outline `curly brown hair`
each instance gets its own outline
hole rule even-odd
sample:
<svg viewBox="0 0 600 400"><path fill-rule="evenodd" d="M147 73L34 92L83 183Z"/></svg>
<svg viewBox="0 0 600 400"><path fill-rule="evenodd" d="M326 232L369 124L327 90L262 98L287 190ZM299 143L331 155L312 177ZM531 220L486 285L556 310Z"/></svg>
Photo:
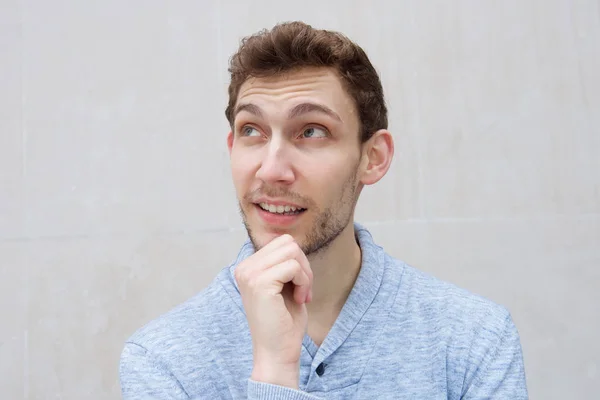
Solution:
<svg viewBox="0 0 600 400"><path fill-rule="evenodd" d="M322 67L334 69L341 79L343 86L354 100L359 116L361 128L360 137L363 144L378 130L388 128L387 110L380 78L363 49L339 32L316 29L302 22L296 21L277 24L270 30L264 30L243 39L237 52L231 57L228 71L231 79L228 90L229 100L225 113L231 127L234 122L234 111L240 87L249 77L264 77L271 76L305 67Z"/></svg>

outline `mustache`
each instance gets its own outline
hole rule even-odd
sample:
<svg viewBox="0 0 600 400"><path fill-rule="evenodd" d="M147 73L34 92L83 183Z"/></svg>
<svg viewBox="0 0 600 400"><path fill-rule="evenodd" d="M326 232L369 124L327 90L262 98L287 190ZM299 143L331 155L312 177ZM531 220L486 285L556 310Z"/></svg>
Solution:
<svg viewBox="0 0 600 400"><path fill-rule="evenodd" d="M268 197L284 199L288 200L293 203L300 204L304 207L308 208L312 208L314 206L314 202L309 198L301 195L297 193L284 188L265 187L261 187L250 192L243 197L246 202L255 203L259 198L264 197Z"/></svg>

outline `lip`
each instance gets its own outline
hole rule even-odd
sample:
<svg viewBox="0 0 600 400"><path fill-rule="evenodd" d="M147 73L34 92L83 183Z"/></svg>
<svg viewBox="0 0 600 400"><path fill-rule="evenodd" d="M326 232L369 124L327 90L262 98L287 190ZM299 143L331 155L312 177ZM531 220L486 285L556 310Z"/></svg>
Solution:
<svg viewBox="0 0 600 400"><path fill-rule="evenodd" d="M260 198L253 202L256 206L257 205L261 203L266 203L272 205L279 206L279 205L283 206L287 206L304 209L305 208L300 205L283 200L270 199L266 198Z"/></svg>
<svg viewBox="0 0 600 400"><path fill-rule="evenodd" d="M276 214L262 209L258 204L254 204L257 211L259 217L265 225L275 228L284 228L289 227L297 222L302 216L306 211L301 212L297 214L289 215ZM269 203L275 205L286 205L289 203Z"/></svg>

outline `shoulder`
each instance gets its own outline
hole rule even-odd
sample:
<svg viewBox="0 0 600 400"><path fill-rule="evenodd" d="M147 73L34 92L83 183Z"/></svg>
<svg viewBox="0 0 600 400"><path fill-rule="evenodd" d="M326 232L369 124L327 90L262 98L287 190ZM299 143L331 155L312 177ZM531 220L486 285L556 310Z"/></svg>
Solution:
<svg viewBox="0 0 600 400"><path fill-rule="evenodd" d="M521 348L519 334L509 311L506 307L486 298L409 266L399 261L394 260L403 272L393 312L396 324L402 326L402 336L413 344L413 350L429 353L434 349L444 358L448 371L448 383L462 389L478 379L487 380L486 371L514 369L510 372L511 378L520 381L523 375Z"/></svg>
<svg viewBox="0 0 600 400"><path fill-rule="evenodd" d="M127 339L126 343L136 345L143 348L154 355L166 360L182 349L189 352L195 349L206 351L214 340L228 330L242 319L242 312L227 292L223 287L221 276L228 272L227 267L204 289L193 297L162 315L152 320L137 330Z"/></svg>
<svg viewBox="0 0 600 400"><path fill-rule="evenodd" d="M480 340L487 337L492 340L497 339L513 324L509 310L504 306L482 296L431 275L408 265L399 260L391 259L392 262L402 267L402 276L398 294L396 300L396 312L421 322L424 326L428 326L449 337L449 341L456 343L462 340L466 343L477 338Z"/></svg>

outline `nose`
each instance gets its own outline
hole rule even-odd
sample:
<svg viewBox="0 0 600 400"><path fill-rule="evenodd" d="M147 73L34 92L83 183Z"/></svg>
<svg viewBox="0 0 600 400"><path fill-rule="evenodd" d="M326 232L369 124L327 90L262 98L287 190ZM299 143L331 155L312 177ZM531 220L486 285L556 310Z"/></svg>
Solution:
<svg viewBox="0 0 600 400"><path fill-rule="evenodd" d="M265 147L260 166L256 174L256 177L266 183L280 183L288 184L294 181L295 178L291 163L291 158L284 141L276 137L273 137Z"/></svg>

